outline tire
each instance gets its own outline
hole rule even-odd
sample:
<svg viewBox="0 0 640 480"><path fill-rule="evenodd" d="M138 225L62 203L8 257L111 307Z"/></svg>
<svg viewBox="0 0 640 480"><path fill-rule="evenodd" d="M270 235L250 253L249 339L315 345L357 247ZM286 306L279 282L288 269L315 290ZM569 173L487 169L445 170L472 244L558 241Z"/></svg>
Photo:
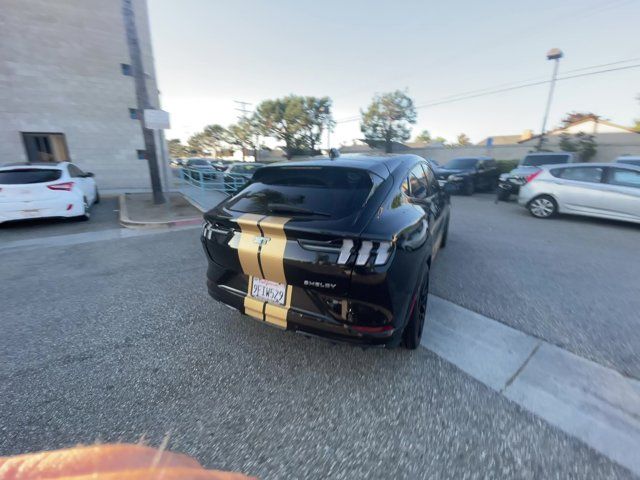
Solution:
<svg viewBox="0 0 640 480"><path fill-rule="evenodd" d="M440 247L438 248L445 248L447 243L448 235L449 224L449 220L447 220L447 223L444 230L440 244Z"/></svg>
<svg viewBox="0 0 640 480"><path fill-rule="evenodd" d="M418 290L416 302L412 310L410 318L403 332L402 339L403 345L406 349L413 350L417 349L419 347L425 323L429 284L429 272L428 269L422 282Z"/></svg>
<svg viewBox="0 0 640 480"><path fill-rule="evenodd" d="M547 195L541 195L531 200L527 205L528 210L534 217L539 218L550 218L557 214L558 209L557 202L551 196Z"/></svg>
<svg viewBox="0 0 640 480"><path fill-rule="evenodd" d="M95 197L94 204L99 204L100 202L100 196L98 188L96 187L95 193Z"/></svg>
<svg viewBox="0 0 640 480"><path fill-rule="evenodd" d="M509 201L511 195L510 191L505 190L500 188L497 194L497 199L500 201Z"/></svg>
<svg viewBox="0 0 640 480"><path fill-rule="evenodd" d="M86 197L83 197L84 213L77 218L81 221L87 221L90 219L91 215L90 210L90 206Z"/></svg>
<svg viewBox="0 0 640 480"><path fill-rule="evenodd" d="M475 186L473 180L469 180L468 183L465 184L464 189L464 195L468 196L472 196L474 194L475 190Z"/></svg>

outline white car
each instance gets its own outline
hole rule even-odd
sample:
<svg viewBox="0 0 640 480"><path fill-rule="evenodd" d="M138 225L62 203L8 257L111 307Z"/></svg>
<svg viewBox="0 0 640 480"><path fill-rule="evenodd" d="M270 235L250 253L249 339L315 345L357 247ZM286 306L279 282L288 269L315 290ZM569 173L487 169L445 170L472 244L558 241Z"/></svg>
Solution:
<svg viewBox="0 0 640 480"><path fill-rule="evenodd" d="M550 165L540 166L537 170L526 177L526 183L519 188L519 204L526 207L534 217L549 218L557 213L589 216L640 223L640 167L622 163L574 163L570 164Z"/></svg>
<svg viewBox="0 0 640 480"><path fill-rule="evenodd" d="M92 173L86 173L72 163L63 162L61 163L29 163L13 164L0 167L0 223L13 220L55 217L75 217L85 220L90 219L90 209L92 205L99 202L99 193Z"/></svg>

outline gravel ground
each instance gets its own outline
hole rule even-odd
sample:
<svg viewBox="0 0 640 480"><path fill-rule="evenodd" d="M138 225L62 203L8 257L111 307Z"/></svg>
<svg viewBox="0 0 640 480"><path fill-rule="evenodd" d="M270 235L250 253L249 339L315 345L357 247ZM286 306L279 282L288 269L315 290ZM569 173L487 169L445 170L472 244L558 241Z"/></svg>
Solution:
<svg viewBox="0 0 640 480"><path fill-rule="evenodd" d="M170 448L193 455L206 466L241 471L265 478L629 478L631 473L515 405L426 350L376 350L334 345L278 331L233 312L206 296L204 282L205 262L195 230L37 251L0 253L3 275L0 290L2 305L0 352L0 455L99 441L135 441L141 438L156 446L168 434ZM443 268L454 260L462 242L461 212L457 212L447 255L440 258Z"/></svg>
<svg viewBox="0 0 640 480"><path fill-rule="evenodd" d="M446 299L564 348L640 380L640 262L639 257L640 225L579 217L564 216L548 220L535 219L522 207L513 202L494 204L492 195L478 195L471 197L452 197L452 215L448 246L435 263L430 290Z"/></svg>

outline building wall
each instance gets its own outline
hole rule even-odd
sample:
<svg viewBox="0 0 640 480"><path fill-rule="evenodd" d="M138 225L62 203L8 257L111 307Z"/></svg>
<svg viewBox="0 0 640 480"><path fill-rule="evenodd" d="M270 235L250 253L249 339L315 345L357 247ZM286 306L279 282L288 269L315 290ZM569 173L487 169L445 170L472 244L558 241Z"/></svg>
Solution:
<svg viewBox="0 0 640 480"><path fill-rule="evenodd" d="M148 162L137 159L137 150L144 147L139 121L130 118L129 109L136 107L134 78L122 74L121 63L130 64L123 23L120 1L110 0L2 0L0 11L0 139L0 163L27 160L20 132L49 132L64 133L72 160L85 170L94 172L100 188L149 188ZM145 69L151 76L148 82L153 105L159 105L145 0L134 0Z"/></svg>

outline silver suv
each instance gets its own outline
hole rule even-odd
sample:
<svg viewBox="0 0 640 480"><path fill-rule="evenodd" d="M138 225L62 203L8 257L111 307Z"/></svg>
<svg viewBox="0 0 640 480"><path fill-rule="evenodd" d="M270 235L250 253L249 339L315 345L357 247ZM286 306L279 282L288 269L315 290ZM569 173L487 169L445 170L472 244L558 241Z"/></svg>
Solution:
<svg viewBox="0 0 640 480"><path fill-rule="evenodd" d="M640 167L619 163L575 163L560 165L548 165L542 166L526 178L526 183L520 188L518 201L520 205L525 206L533 216L540 218L549 218L558 213L575 214L640 223Z"/></svg>

